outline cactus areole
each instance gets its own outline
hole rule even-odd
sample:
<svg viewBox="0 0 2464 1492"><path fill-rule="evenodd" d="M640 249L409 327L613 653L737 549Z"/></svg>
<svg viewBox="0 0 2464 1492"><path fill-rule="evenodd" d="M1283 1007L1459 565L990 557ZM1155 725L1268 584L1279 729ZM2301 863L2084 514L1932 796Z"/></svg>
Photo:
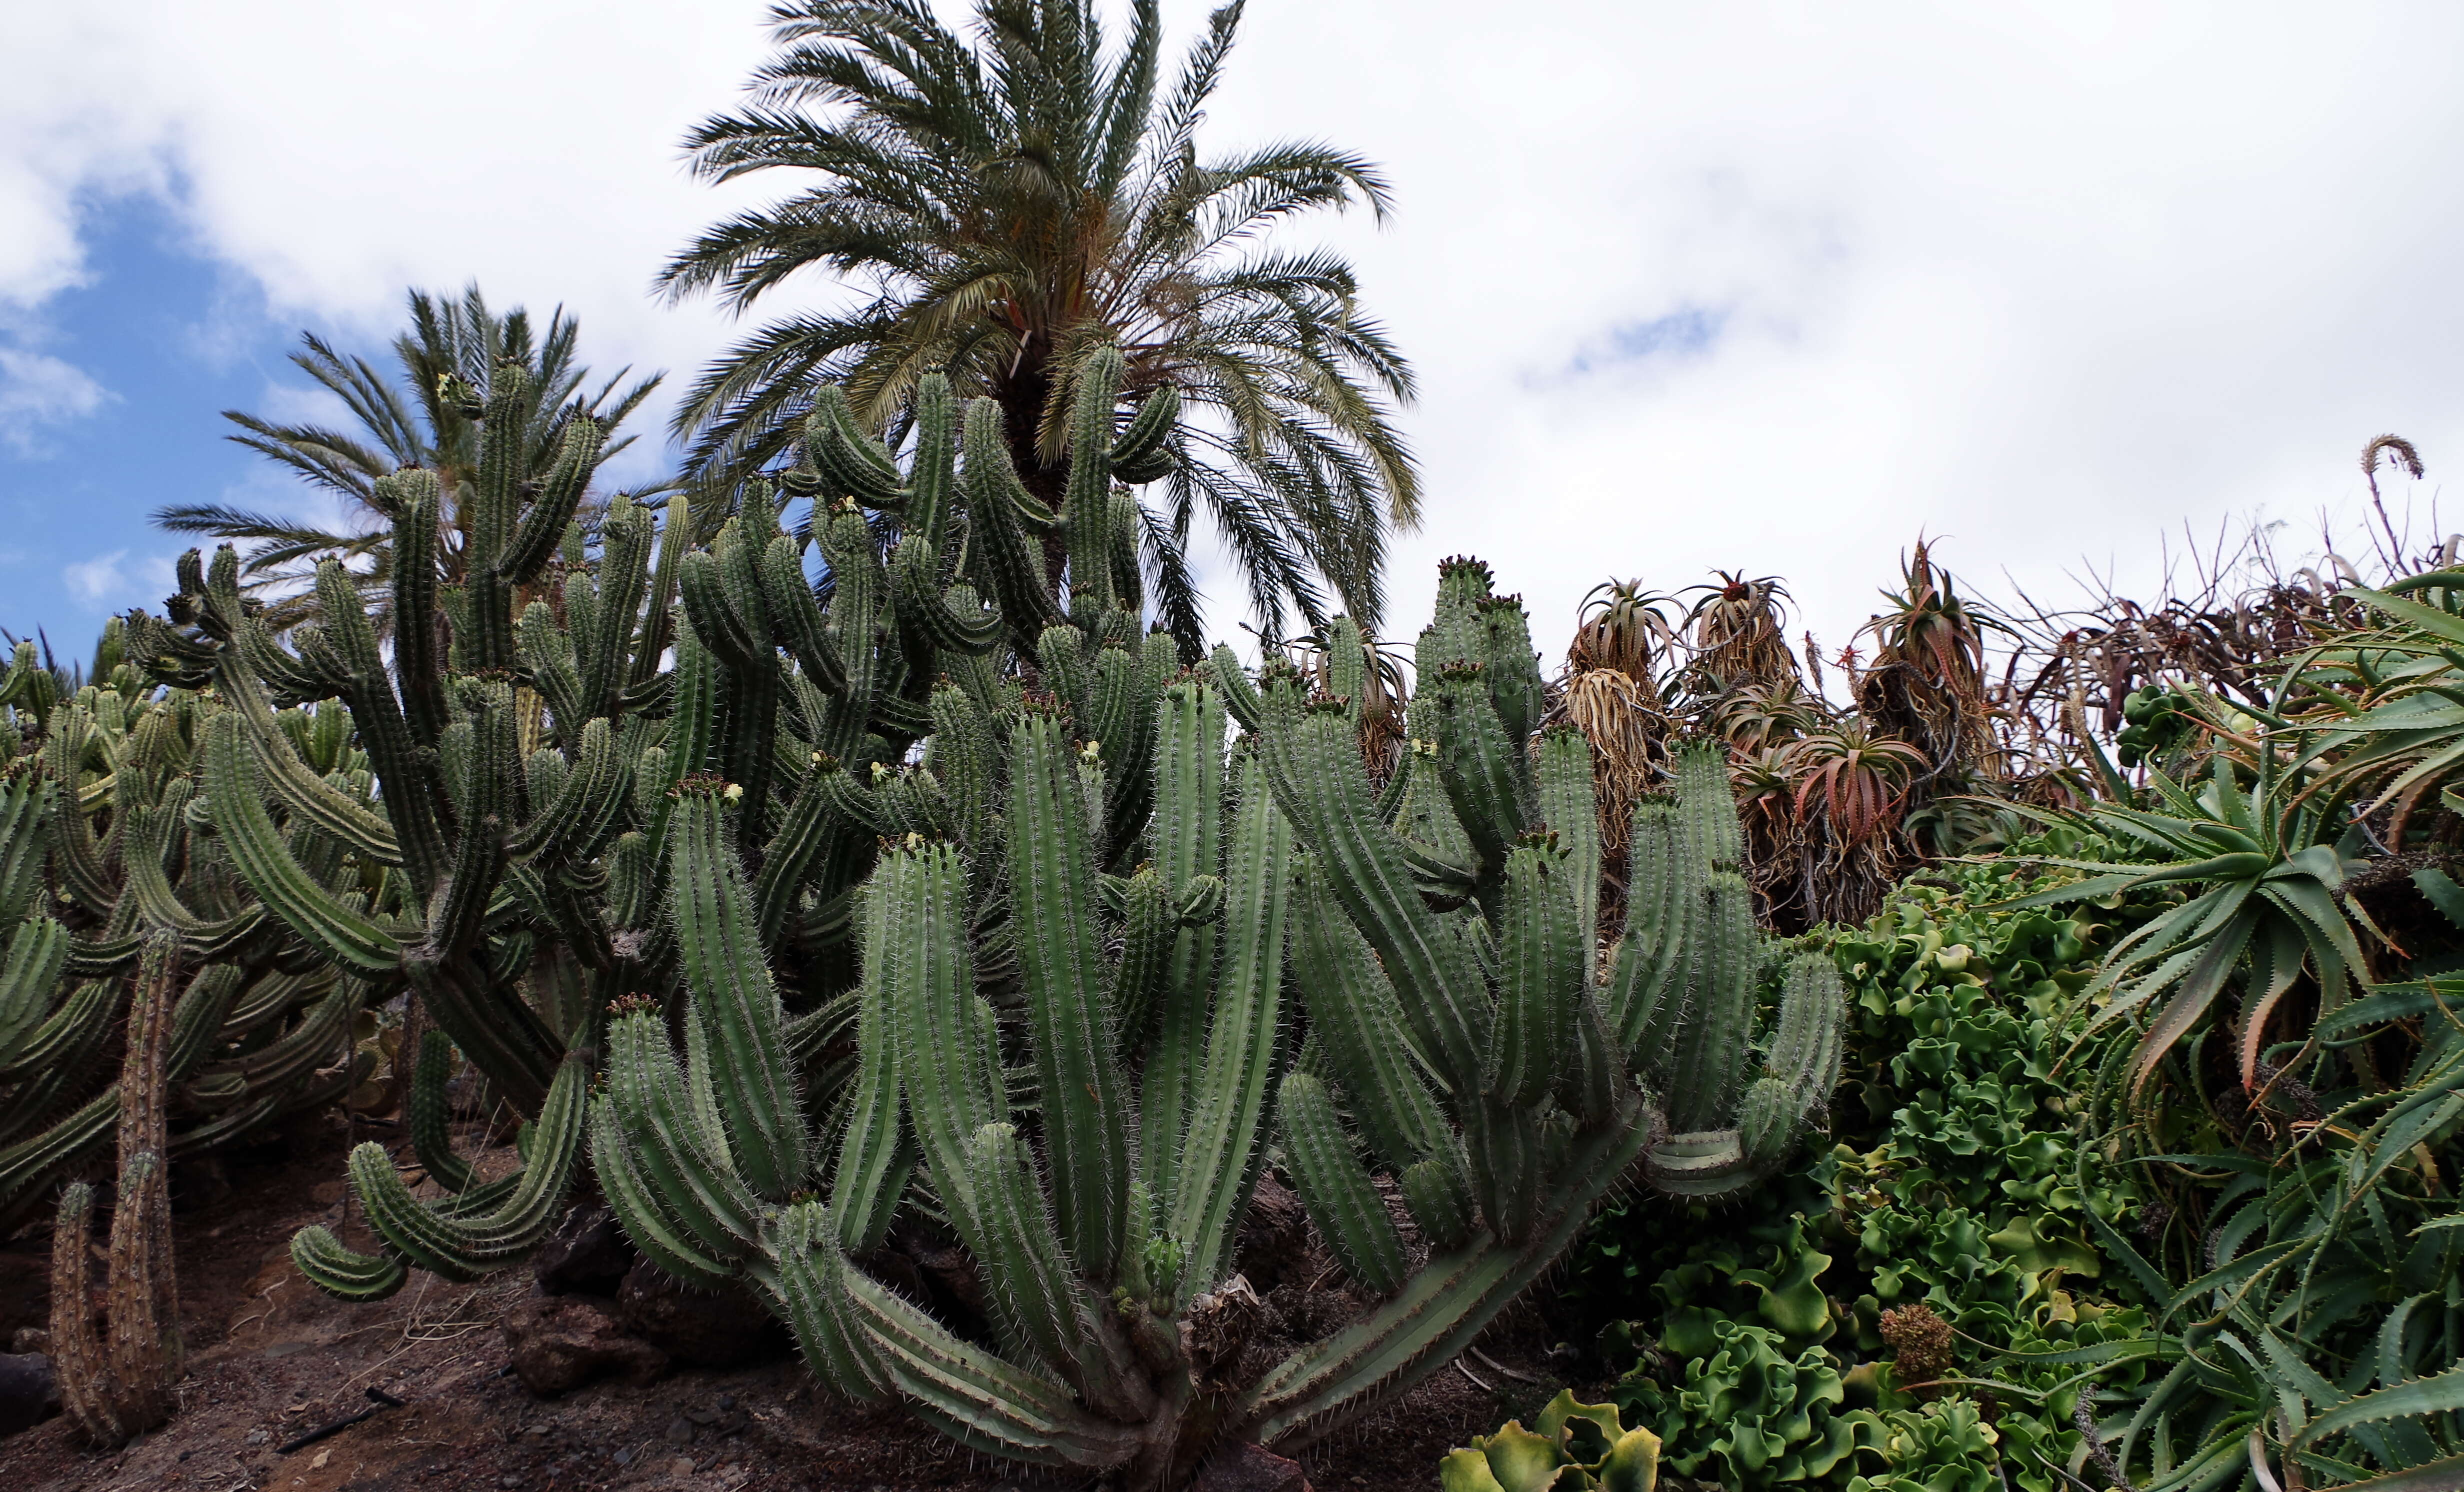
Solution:
<svg viewBox="0 0 2464 1492"><path fill-rule="evenodd" d="M132 617L129 649L163 677L234 698L199 743L209 820L266 915L376 997L407 990L433 1018L407 1108L412 1143L447 1198L416 1199L377 1146L350 1160L378 1253L307 1229L293 1256L320 1288L360 1300L398 1290L413 1268L469 1280L532 1250L583 1159L641 1254L681 1281L748 1287L790 1326L814 1372L841 1395L897 1401L969 1448L1160 1489L1183 1485L1219 1446L1299 1447L1451 1360L1565 1252L1603 1194L1638 1183L1694 1197L1738 1190L1781 1165L1836 1075L1841 993L1820 960L1794 968L1772 1032L1752 1031L1761 948L1736 865L1741 836L1718 760L1687 758L1674 794L1637 813L1626 924L1604 940L1589 743L1539 725L1544 695L1522 608L1470 560L1443 565L1402 763L1378 788L1361 763L1360 694L1312 698L1289 667L1247 675L1223 648L1195 671L1144 620L1135 528L1100 496L1142 479L1153 428L1107 431L1101 376L1072 430L1071 501L1056 516L1020 485L992 408L924 378L907 454L886 450L825 389L780 501L759 482L721 525L617 501L585 545L571 481L518 484L483 452L460 589L437 585L433 478L407 471L384 484L399 517L390 657L333 567L326 624L277 643L239 602L230 556L187 565L170 621ZM1230 1258L1250 1192L1275 1147L1319 1235L1374 1309L1275 1363L1251 1348L1263 1306ZM522 1170L484 1184L446 1142L442 1090L454 1048L529 1117ZM871 1268L894 1226L955 1239L985 1282L981 1319L944 1320ZM373 801L336 791L282 744L259 700L346 701L377 781ZM1361 675L1365 638L1338 621L1330 679ZM1045 587L1039 556L1055 528L1069 560L1063 594ZM597 432L577 420L567 464L582 469Z"/></svg>

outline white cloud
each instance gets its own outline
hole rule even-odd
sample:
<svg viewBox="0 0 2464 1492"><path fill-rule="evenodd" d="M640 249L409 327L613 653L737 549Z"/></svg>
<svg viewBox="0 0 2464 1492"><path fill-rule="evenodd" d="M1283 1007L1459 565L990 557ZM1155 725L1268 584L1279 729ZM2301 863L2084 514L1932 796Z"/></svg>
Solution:
<svg viewBox="0 0 2464 1492"><path fill-rule="evenodd" d="M173 207L193 249L253 278L277 320L321 320L349 331L353 349L382 358L408 284L453 292L476 278L498 304L566 305L583 319L585 357L607 372L627 362L686 376L729 332L709 307L667 308L648 297L651 277L683 237L731 199L687 178L677 145L690 123L729 100L764 48L762 0L696 5L555 0L507 7L481 0L442 0L413 9L253 0L209 8L143 0L116 11L56 5L11 16L11 45L0 54L0 306L33 306L91 274L77 242L77 223L121 192L152 191ZM230 307L217 307L197 333L209 345L228 344Z"/></svg>
<svg viewBox="0 0 2464 1492"><path fill-rule="evenodd" d="M132 559L130 549L121 548L79 562L66 564L61 570L63 583L69 593L95 611L107 612L137 603L159 607L162 597L176 587L175 561L164 555L139 555Z"/></svg>
<svg viewBox="0 0 2464 1492"><path fill-rule="evenodd" d="M1470 549L1530 595L1542 635L1561 640L1582 591L1608 573L1677 588L1719 565L1787 575L1828 643L1843 641L1919 528L1949 536L1943 557L1979 582L2004 568L2042 585L2085 555L2148 574L2159 532L2260 507L2298 520L2361 490L2354 454L2387 428L2419 441L2436 476L2464 458L2464 294L2447 266L2464 223L2464 12L2446 7L2094 6L1529 6L1499 21L1451 7L1258 5L1214 121L1219 135L1303 134L1342 142L1392 165L1400 209L1392 227L1342 226L1368 296L1424 371L1425 399L1410 420L1429 475L1430 521L1397 555L1398 621L1418 622L1437 555ZM1714 312L1719 333L1686 354L1614 361L1618 331Z"/></svg>
<svg viewBox="0 0 2464 1492"><path fill-rule="evenodd" d="M63 570L64 583L72 593L90 604L99 602L118 594L127 588L127 580L120 568L129 552L123 548L82 562L69 564Z"/></svg>
<svg viewBox="0 0 2464 1492"><path fill-rule="evenodd" d="M2261 507L2295 520L2360 490L2353 454L2382 429L2417 440L2437 477L2464 454L2464 292L2449 266L2464 211L2464 11L2436 4L1921 7L1364 4L1255 0L1210 129L1219 149L1281 135L1330 139L1387 163L1398 192L1397 221L1301 224L1293 241L1331 240L1356 256L1367 300L1419 366L1426 396L1406 420L1428 470L1428 523L1396 554L1396 632L1418 623L1437 555L1466 549L1491 558L1553 644L1586 588L1610 573L1677 588L1719 565L1787 575L1827 643L1841 641L1920 527L1965 576L2047 582L2083 556L2148 570L2158 533ZM765 187L713 192L684 177L674 144L694 118L726 102L761 50L761 4L443 0L411 10L257 0L209 7L156 2L111 10L34 8L0 60L0 304L33 305L79 277L76 209L102 192L172 189L198 246L256 279L275 310L389 333L402 285L482 281L497 299L575 309L593 363L668 367L680 380L731 331L708 307L659 307L644 290L683 236ZM1235 621L1235 588L1219 585L1218 630ZM1182 35L1205 6L1170 0Z"/></svg>
<svg viewBox="0 0 2464 1492"><path fill-rule="evenodd" d="M25 454L36 450L39 429L92 413L113 395L84 371L51 355L0 346L0 440Z"/></svg>

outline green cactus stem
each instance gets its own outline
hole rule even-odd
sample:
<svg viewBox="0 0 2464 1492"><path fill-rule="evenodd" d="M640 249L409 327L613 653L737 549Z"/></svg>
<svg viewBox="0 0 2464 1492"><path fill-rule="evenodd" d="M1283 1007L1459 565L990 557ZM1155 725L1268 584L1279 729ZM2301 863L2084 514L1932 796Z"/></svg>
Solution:
<svg viewBox="0 0 2464 1492"><path fill-rule="evenodd" d="M753 971L695 984L683 1049L645 1012L612 1026L610 1080L590 1120L603 1188L644 1252L687 1280L745 1280L790 1325L813 1371L853 1398L895 1397L971 1449L1111 1475L1127 1487L1178 1487L1224 1436L1300 1446L1447 1362L1563 1255L1603 1195L1638 1178L1691 1195L1729 1193L1784 1163L1836 1078L1840 994L1813 961L1795 969L1758 1069L1750 976L1762 955L1731 861L1733 804L1699 768L1638 816L1636 888L1614 959L1597 947L1597 832L1587 746L1572 735L1531 740L1539 695L1519 607L1488 595L1485 569L1457 563L1422 655L1457 657L1436 759L1415 824L1455 823L1462 840L1408 840L1366 777L1351 705L1305 700L1291 675L1171 679L1101 629L1047 625L1036 641L1048 704L953 685L936 691L924 769L812 768L828 817L891 835L861 895L855 1058L827 1202L782 1195L775 1126L805 1123L792 1084L743 1081L793 1049ZM1366 1316L1242 1385L1224 1380L1249 1321L1228 1249L1272 1125L1304 1205L1352 1278L1382 1299ZM971 1341L865 1271L904 1194L929 1198L983 1280L993 1341ZM714 913L762 899L725 874L705 880ZM832 464L871 459L825 421ZM1429 1248L1424 1262L1404 1248L1396 1197ZM1311 1036L1296 1065L1285 1031L1299 1017ZM1623 1479L1647 1460L1637 1441L1613 1469ZM1472 855L1459 880L1420 870ZM685 787L682 813L718 812ZM1251 729L1227 751L1226 715Z"/></svg>

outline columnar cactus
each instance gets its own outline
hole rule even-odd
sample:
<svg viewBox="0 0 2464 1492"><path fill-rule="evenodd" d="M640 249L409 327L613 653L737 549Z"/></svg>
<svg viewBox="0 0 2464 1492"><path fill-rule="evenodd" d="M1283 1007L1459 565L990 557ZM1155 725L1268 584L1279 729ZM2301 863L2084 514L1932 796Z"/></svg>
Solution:
<svg viewBox="0 0 2464 1492"><path fill-rule="evenodd" d="M115 1447L170 1417L182 1354L171 1239L165 1094L180 948L179 933L160 928L148 935L133 996L119 1094L119 1185L109 1242L104 1334L98 1340L90 1308L90 1187L80 1181L63 1189L55 1238L51 1328L64 1407L89 1439Z"/></svg>
<svg viewBox="0 0 2464 1492"><path fill-rule="evenodd" d="M1023 700L993 713L953 692L934 750L949 787L894 813L886 791L867 805L892 840L863 891L858 1084L835 1147L806 1141L783 1013L753 935L759 900L727 849L750 822L733 789L706 779L680 784L676 924L690 993L680 1047L649 1009L613 1021L606 1091L591 1102L592 1149L606 1194L644 1253L685 1280L749 1282L793 1328L814 1371L852 1397L893 1396L970 1447L1173 1487L1228 1438L1298 1446L1451 1359L1564 1251L1597 1200L1634 1174L1697 1195L1739 1188L1781 1164L1836 1075L1840 990L1819 959L1793 966L1767 1061L1750 1044L1759 947L1737 878L1735 812L1713 764L1696 763L1639 836L1638 874L1650 880L1613 952L1596 946L1596 827L1580 738L1534 734L1542 699L1519 605L1489 595L1485 568L1452 563L1421 655L1427 737L1384 794L1374 793L1357 747L1356 700L1309 698L1288 672L1253 681L1227 664L1154 688L1160 663L1057 628L1039 638L1040 674L1067 702ZM1271 1124L1313 1222L1352 1277L1385 1303L1257 1375L1243 1367L1252 1297L1228 1256ZM866 1271L913 1175L986 1281L993 1340L966 1337ZM1451 825L1450 843L1399 834L1397 822ZM1250 728L1227 752L1226 710ZM1414 791L1442 794L1402 820Z"/></svg>

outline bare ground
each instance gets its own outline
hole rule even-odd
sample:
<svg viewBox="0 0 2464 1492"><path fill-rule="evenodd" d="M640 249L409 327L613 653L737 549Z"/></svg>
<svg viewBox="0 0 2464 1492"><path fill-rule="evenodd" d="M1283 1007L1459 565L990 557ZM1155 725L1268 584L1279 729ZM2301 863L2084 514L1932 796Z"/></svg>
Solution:
<svg viewBox="0 0 2464 1492"><path fill-rule="evenodd" d="M1050 1480L954 1448L893 1409L865 1410L831 1399L792 1361L731 1370L680 1369L645 1389L602 1382L543 1402L512 1378L498 1320L535 1286L526 1270L460 1287L424 1276L389 1302L355 1307L314 1291L290 1263L286 1244L297 1228L320 1220L353 1237L341 1176L348 1144L391 1130L348 1130L339 1115L305 1122L276 1142L225 1158L220 1171L187 1174L175 1228L187 1358L179 1414L165 1428L115 1453L88 1451L63 1417L0 1442L0 1492L130 1492L160 1487L222 1492L493 1488L512 1492L611 1488L727 1492L1030 1492L1094 1485L1084 1479ZM1508 1315L1465 1360L1301 1456L1318 1490L1430 1488L1442 1452L1515 1414L1529 1416L1552 1390L1541 1324L1529 1311ZM0 1249L0 1337L45 1324L49 1236L40 1228ZM374 1407L372 1388L404 1403L288 1454L282 1447L310 1431ZM1292 1308L1306 1317L1349 1314L1339 1290L1319 1290Z"/></svg>

